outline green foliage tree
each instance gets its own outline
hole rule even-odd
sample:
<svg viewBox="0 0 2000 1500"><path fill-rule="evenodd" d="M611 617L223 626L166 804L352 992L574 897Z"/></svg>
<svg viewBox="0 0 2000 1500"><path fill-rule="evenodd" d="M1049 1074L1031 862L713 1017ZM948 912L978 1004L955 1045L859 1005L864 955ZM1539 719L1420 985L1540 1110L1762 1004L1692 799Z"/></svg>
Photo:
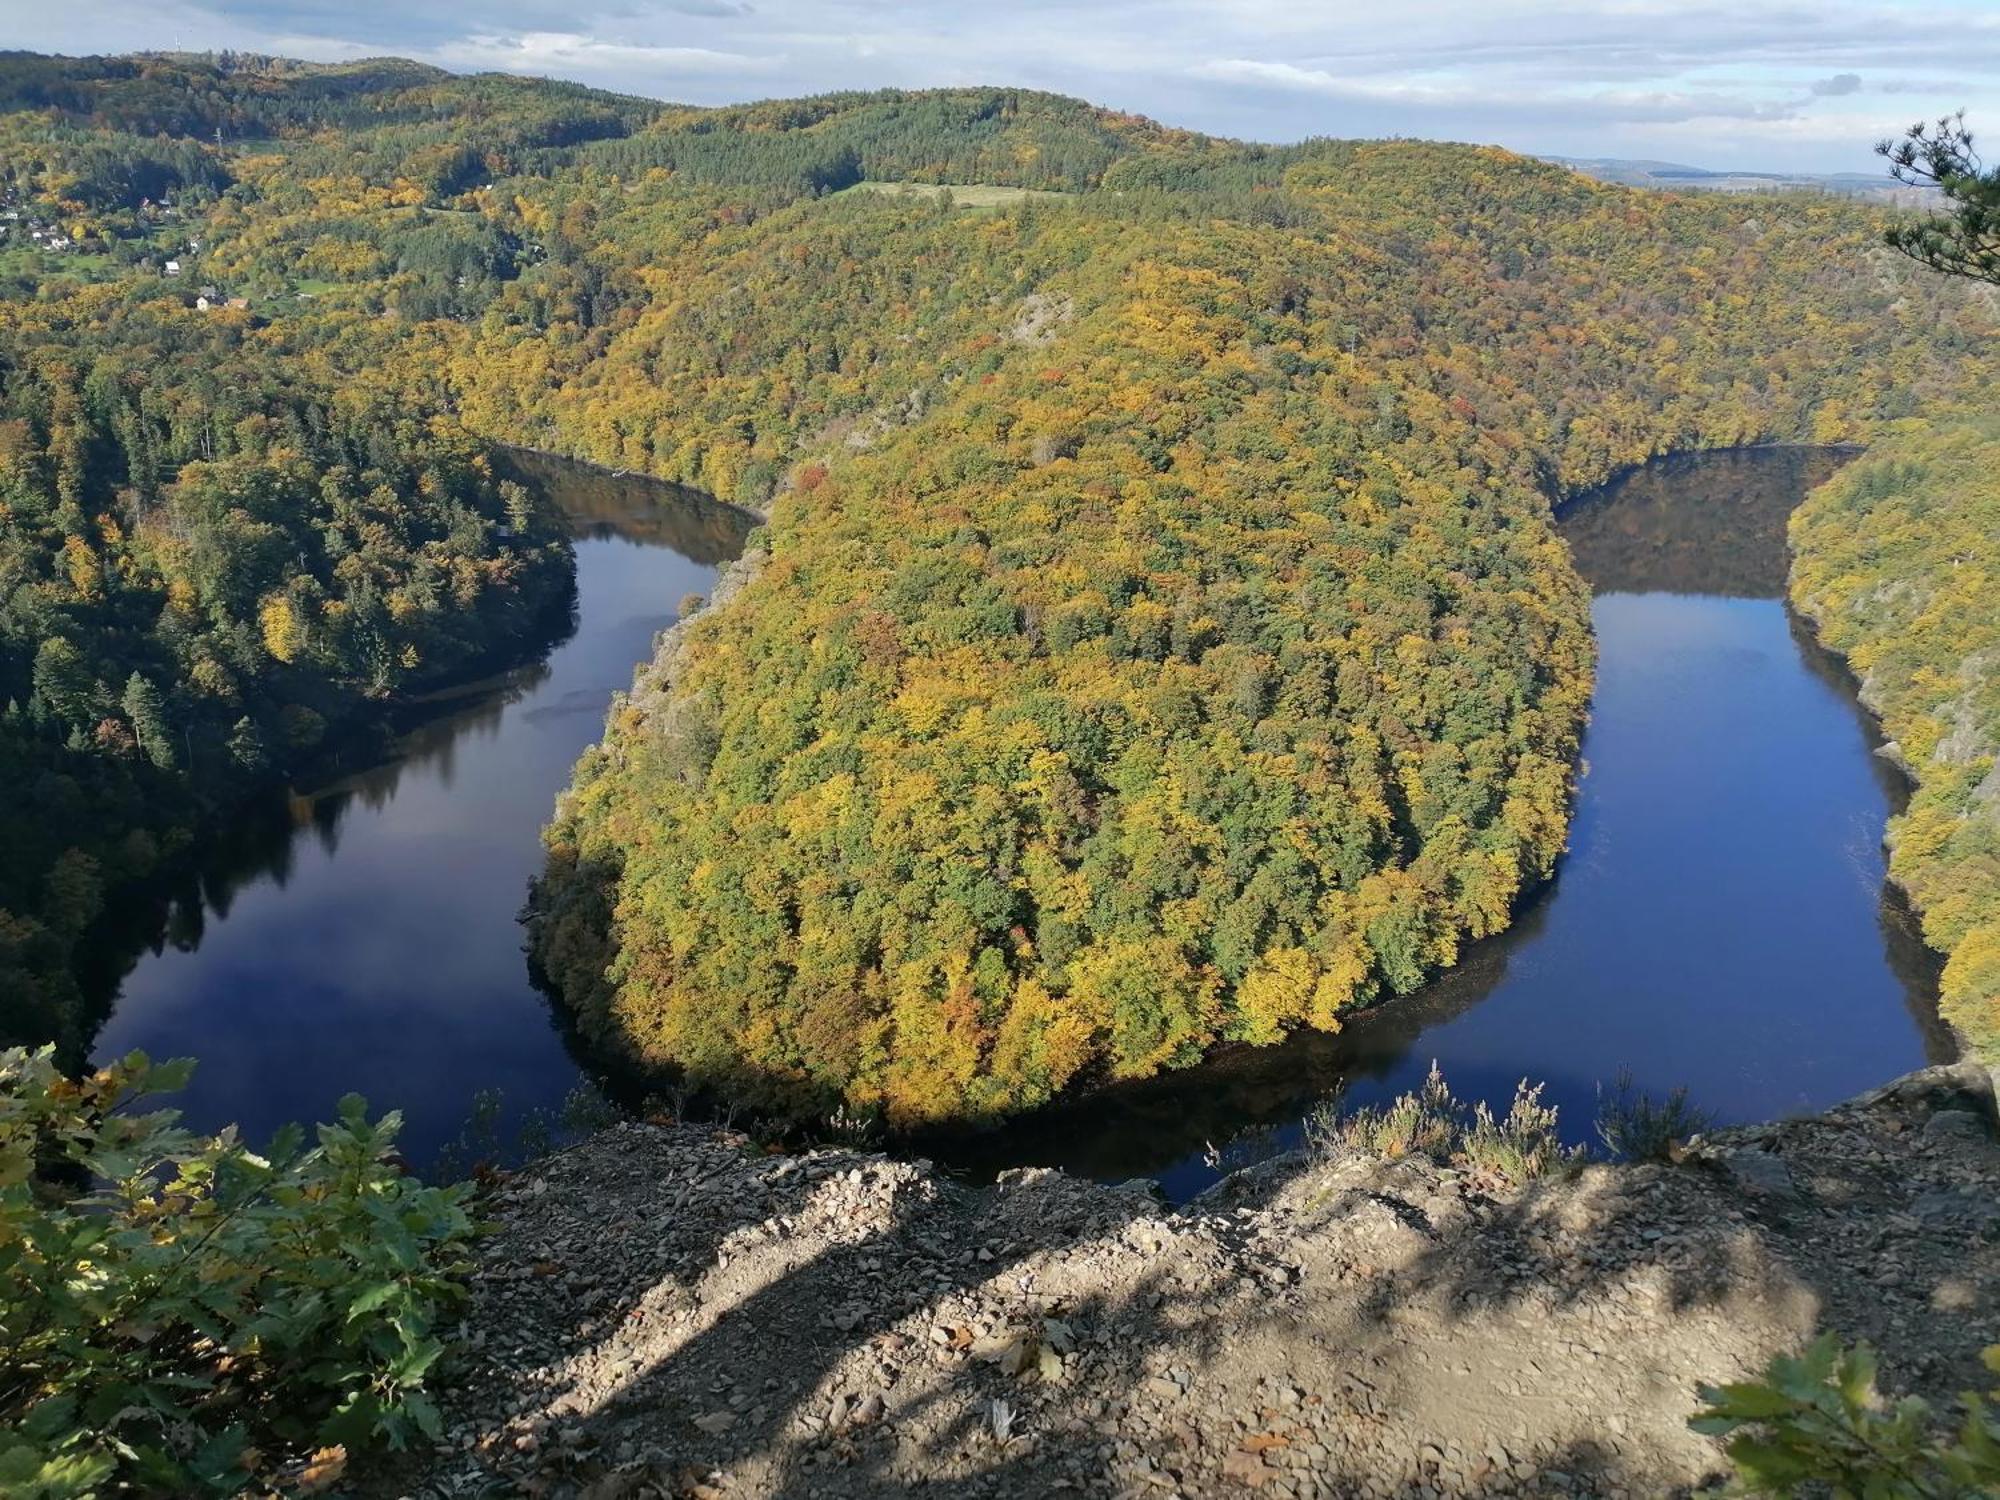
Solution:
<svg viewBox="0 0 2000 1500"><path fill-rule="evenodd" d="M1830 1495L1836 1500L1904 1500L1948 1500L2000 1492L2000 1420L1977 1395L1966 1395L1961 1423L1954 1433L1940 1432L1937 1416L1925 1401L1911 1396L1886 1407L1876 1391L1876 1356L1866 1343L1845 1349L1836 1334L1826 1333L1799 1357L1776 1356L1761 1380L1700 1389L1706 1407L1689 1422L1696 1431L1730 1439L1726 1448L1737 1472L1736 1493L1785 1499L1803 1495ZM1986 1368L2000 1375L2000 1345L1986 1351Z"/></svg>
<svg viewBox="0 0 2000 1500"><path fill-rule="evenodd" d="M47 872L42 916L49 930L69 940L79 936L98 913L102 898L101 866L96 858L79 848L70 847L57 857Z"/></svg>
<svg viewBox="0 0 2000 1500"><path fill-rule="evenodd" d="M261 730L253 720L246 716L238 719L231 729L226 745L232 759L247 775L258 775L268 767L270 759Z"/></svg>
<svg viewBox="0 0 2000 1500"><path fill-rule="evenodd" d="M99 690L85 658L74 642L63 636L52 636L43 641L35 652L31 682L34 695L60 720L72 726L79 725L95 715Z"/></svg>
<svg viewBox="0 0 2000 1500"><path fill-rule="evenodd" d="M1961 112L1929 124L1915 124L1898 140L1880 142L1876 150L1889 160L1894 177L1909 186L1935 188L1951 204L1950 213L1890 226L1886 233L1888 244L1937 271L2000 284L2000 168L1987 168L1974 150L1973 136Z"/></svg>
<svg viewBox="0 0 2000 1500"><path fill-rule="evenodd" d="M163 700L157 688L139 672L134 671L128 679L122 698L122 705L140 747L154 766L170 771L175 765L174 747Z"/></svg>
<svg viewBox="0 0 2000 1500"><path fill-rule="evenodd" d="M440 1321L463 1294L457 1280L472 1231L460 1190L424 1187L391 1163L398 1116L368 1122L361 1100L349 1097L312 1146L291 1126L259 1154L228 1133L201 1139L178 1127L173 1110L134 1111L134 1103L184 1083L191 1063L152 1065L138 1053L73 1083L57 1070L51 1050L0 1052L0 1464L0 1489L11 1495L67 1500L108 1493L228 1495L270 1486L298 1459L320 1450L323 1471L341 1451L440 1437L440 1423L424 1385L442 1351Z"/></svg>

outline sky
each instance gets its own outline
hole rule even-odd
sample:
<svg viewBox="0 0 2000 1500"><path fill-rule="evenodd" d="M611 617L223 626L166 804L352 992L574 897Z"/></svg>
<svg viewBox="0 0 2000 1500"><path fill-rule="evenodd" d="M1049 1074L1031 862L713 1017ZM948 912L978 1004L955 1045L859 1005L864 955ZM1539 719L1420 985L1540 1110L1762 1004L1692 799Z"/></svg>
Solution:
<svg viewBox="0 0 2000 1500"><path fill-rule="evenodd" d="M1489 142L1536 154L1653 158L1719 168L1875 172L1874 141L1958 108L2000 130L2000 0L1394 0L694 0L482 0L475 5L386 0L0 0L0 45L70 53L227 48L326 60L393 53L460 71L495 70L559 77L657 98L704 105L849 88L987 83L1045 88L1212 133L1276 142L1311 136L1416 136Z"/></svg>

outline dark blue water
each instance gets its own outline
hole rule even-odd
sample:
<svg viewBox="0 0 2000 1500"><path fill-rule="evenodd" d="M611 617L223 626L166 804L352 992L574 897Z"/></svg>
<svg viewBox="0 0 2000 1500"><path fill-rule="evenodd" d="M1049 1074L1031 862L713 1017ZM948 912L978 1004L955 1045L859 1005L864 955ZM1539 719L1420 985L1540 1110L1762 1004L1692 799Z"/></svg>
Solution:
<svg viewBox="0 0 2000 1500"><path fill-rule="evenodd" d="M1302 1034L1273 1049L1230 1048L1200 1068L1101 1091L975 1139L923 1143L968 1170L1045 1163L1104 1178L1156 1176L1175 1198L1197 1191L1244 1154L1296 1142L1302 1117L1331 1094L1373 1103L1415 1086L1436 1059L1456 1093L1505 1108L1519 1079L1544 1082L1572 1140L1590 1137L1599 1086L1625 1069L1656 1094L1682 1085L1725 1122L1824 1106L1949 1052L1934 1018L1935 966L1885 882L1880 832L1901 793L1838 666L1814 645L1783 604L1785 518L1838 455L1763 449L1658 464L1568 509L1561 525L1594 587L1599 677L1570 846L1555 881L1502 937L1470 948L1459 966L1416 994L1352 1019L1339 1035ZM185 1109L198 1127L239 1120L256 1140L285 1119L323 1117L349 1089L407 1113L406 1149L422 1162L462 1131L481 1090L501 1090L506 1123L557 1106L583 1075L527 973L516 915L541 861L538 833L572 765L684 593L707 591L715 564L741 546L744 517L674 491L579 470L546 467L539 476L576 519L579 616L575 632L542 662L468 691L407 736L395 760L247 819L204 870L153 913L96 1050L200 1057Z"/></svg>
<svg viewBox="0 0 2000 1500"><path fill-rule="evenodd" d="M405 1151L424 1162L464 1127L480 1090L501 1090L503 1123L559 1106L581 1077L543 998L530 984L517 916L542 857L538 834L579 753L599 736L612 691L625 688L684 594L707 591L717 562L738 551L749 518L666 487L542 463L530 466L574 521L578 606L575 630L541 661L456 695L405 737L394 760L252 815L193 881L171 895L122 985L95 1049L100 1058L140 1047L155 1057L195 1055L200 1065L180 1104L196 1127L240 1121L254 1142L285 1120L325 1118L348 1090L406 1113Z"/></svg>
<svg viewBox="0 0 2000 1500"><path fill-rule="evenodd" d="M1354 1104L1379 1103L1418 1084L1435 1059L1455 1093L1505 1110L1520 1079L1544 1083L1572 1141L1591 1137L1599 1087L1629 1067L1638 1086L1660 1095L1680 1085L1725 1123L1823 1107L1950 1052L1934 1018L1935 968L1885 881L1882 829L1901 792L1838 666L1817 649L1783 604L1785 517L1841 460L1841 455L1772 449L1683 458L1654 466L1568 509L1562 522L1581 571L1592 582L1600 667L1570 845L1556 880L1507 935L1470 949L1463 964L1421 992L1353 1020L1339 1036L1300 1036L1274 1049L1237 1049L1191 1072L1107 1090L974 1142L940 1143L940 1155L981 1168L1035 1162L1105 1177L1156 1176L1173 1198L1197 1192L1242 1155L1299 1141L1301 1116L1339 1089Z"/></svg>

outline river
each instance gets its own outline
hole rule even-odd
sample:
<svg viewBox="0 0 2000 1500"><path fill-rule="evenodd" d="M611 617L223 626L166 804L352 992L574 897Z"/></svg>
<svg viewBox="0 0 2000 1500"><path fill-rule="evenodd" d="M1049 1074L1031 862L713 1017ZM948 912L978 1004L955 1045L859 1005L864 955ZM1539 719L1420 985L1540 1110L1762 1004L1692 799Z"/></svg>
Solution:
<svg viewBox="0 0 2000 1500"><path fill-rule="evenodd" d="M156 1057L195 1055L200 1066L180 1102L191 1124L208 1128L236 1119L254 1142L288 1119L328 1117L342 1093L360 1091L374 1108L403 1110L405 1153L427 1163L466 1126L481 1091L498 1090L497 1132L510 1140L532 1113L557 1111L583 1077L543 996L530 984L517 917L541 860L539 834L578 755L601 734L606 708L688 593L707 593L719 564L738 554L752 518L668 485L522 455L513 462L563 506L575 538L575 628L541 660L439 699L400 740L393 759L252 810L202 869L141 914L145 937L95 1046L100 1058L139 1048Z"/></svg>
<svg viewBox="0 0 2000 1500"><path fill-rule="evenodd" d="M924 1145L967 1171L1046 1163L1107 1179L1148 1175L1181 1199L1248 1155L1296 1142L1304 1114L1335 1091L1372 1103L1415 1085L1436 1059L1456 1091L1504 1107L1522 1077L1545 1083L1572 1139L1588 1138L1598 1085L1628 1067L1641 1088L1680 1087L1725 1122L1823 1106L1951 1051L1934 1018L1936 966L1886 879L1880 831L1904 794L1838 664L1816 647L1783 603L1785 516L1842 456L1813 450L1761 449L1664 460L1566 508L1560 524L1593 588L1600 668L1569 855L1509 933L1471 948L1459 967L1415 995L1354 1019L1339 1035L1301 1035L1274 1049L1229 1048L1200 1068L1090 1095L974 1138L940 1137ZM286 800L160 908L100 1036L98 1054L198 1055L203 1063L184 1102L193 1125L240 1120L255 1140L284 1119L325 1114L349 1088L408 1116L407 1150L422 1162L460 1131L480 1090L500 1090L508 1122L558 1106L582 1075L525 967L516 916L540 859L538 832L570 767L685 592L706 592L716 565L741 545L744 517L667 487L545 464L539 478L577 521L578 624L545 661L469 689L406 735L394 761Z"/></svg>
<svg viewBox="0 0 2000 1500"><path fill-rule="evenodd" d="M1954 1051L1935 1014L1937 963L1886 875L1882 825L1907 795L1839 661L1818 647L1784 602L1787 516L1848 454L1826 450L1766 448L1681 456L1654 463L1563 508L1558 523L1593 594L1598 674L1569 849L1552 881L1504 935L1470 947L1457 967L1416 994L1355 1018L1338 1035L1300 1034L1273 1049L1230 1048L1192 1072L1104 1090L972 1140L940 1139L938 1154L983 1172L1020 1164L1053 1165L1104 1179L1151 1176L1178 1202L1254 1156L1301 1143L1303 1116L1337 1092L1358 1107L1416 1088L1435 1061L1455 1093L1504 1111L1521 1079L1543 1084L1571 1142L1592 1141L1599 1089L1629 1068L1635 1085L1658 1096L1680 1087L1723 1124L1827 1106Z"/></svg>

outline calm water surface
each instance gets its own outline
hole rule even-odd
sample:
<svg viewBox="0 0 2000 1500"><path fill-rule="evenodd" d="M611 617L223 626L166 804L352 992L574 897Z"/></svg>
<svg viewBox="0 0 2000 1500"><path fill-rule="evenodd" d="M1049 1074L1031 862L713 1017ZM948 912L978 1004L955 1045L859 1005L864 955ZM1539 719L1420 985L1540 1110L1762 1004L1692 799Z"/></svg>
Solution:
<svg viewBox="0 0 2000 1500"><path fill-rule="evenodd" d="M1178 1200L1249 1154L1299 1141L1301 1116L1338 1088L1356 1103L1377 1103L1416 1085L1436 1059L1456 1093L1505 1108L1519 1079L1544 1082L1572 1140L1591 1137L1597 1087L1629 1066L1639 1086L1660 1093L1680 1085L1727 1123L1828 1105L1951 1051L1934 1018L1936 967L1885 881L1882 826L1903 793L1837 663L1819 650L1783 603L1786 516L1844 455L1768 448L1663 461L1567 508L1561 526L1593 588L1600 668L1570 849L1553 884L1506 935L1473 947L1459 967L1417 994L1353 1021L1339 1036L1305 1035L1272 1049L1236 1049L1192 1072L1113 1089L1018 1123L980 1141L939 1141L939 1156L982 1170L1024 1163L1058 1165L1103 1178L1153 1176Z"/></svg>
<svg viewBox="0 0 2000 1500"><path fill-rule="evenodd" d="M522 457L574 524L578 604L575 630L540 662L456 694L402 740L397 758L246 820L206 868L151 916L152 940L125 976L95 1050L101 1058L141 1047L154 1056L196 1055L201 1065L181 1102L193 1125L241 1121L253 1141L288 1119L326 1117L347 1090L406 1113L405 1150L425 1162L466 1123L478 1090L499 1088L510 1116L557 1106L580 1077L543 997L530 985L517 916L541 859L539 834L578 754L599 735L612 691L624 688L687 592L707 593L717 564L739 551L749 518L668 487Z"/></svg>
<svg viewBox="0 0 2000 1500"><path fill-rule="evenodd" d="M1555 881L1505 936L1477 946L1445 978L1330 1035L1304 1035L1273 1049L1232 1049L1196 1070L1104 1091L977 1138L923 1143L944 1161L975 1171L1047 1163L1104 1178L1151 1176L1182 1198L1218 1176L1217 1156L1295 1142L1304 1113L1336 1090L1371 1103L1413 1086L1436 1058L1457 1092L1505 1106L1518 1079L1544 1080L1572 1138L1588 1137L1598 1083L1629 1067L1646 1089L1681 1086L1728 1121L1829 1104L1950 1051L1934 1020L1935 967L1885 883L1880 831L1902 794L1838 666L1815 647L1782 603L1785 517L1839 455L1760 449L1659 463L1568 509L1562 526L1596 594L1600 673L1570 851ZM464 1124L479 1089L500 1088L513 1114L557 1104L580 1076L544 999L530 986L515 918L540 859L538 833L572 764L685 592L706 592L716 564L740 548L745 517L662 487L551 467L541 477L577 521L577 629L541 663L469 691L405 738L399 757L246 823L198 880L148 916L147 944L125 976L97 1049L202 1058L186 1107L195 1125L241 1120L255 1140L284 1119L321 1116L350 1088L406 1111L410 1154L425 1161Z"/></svg>

